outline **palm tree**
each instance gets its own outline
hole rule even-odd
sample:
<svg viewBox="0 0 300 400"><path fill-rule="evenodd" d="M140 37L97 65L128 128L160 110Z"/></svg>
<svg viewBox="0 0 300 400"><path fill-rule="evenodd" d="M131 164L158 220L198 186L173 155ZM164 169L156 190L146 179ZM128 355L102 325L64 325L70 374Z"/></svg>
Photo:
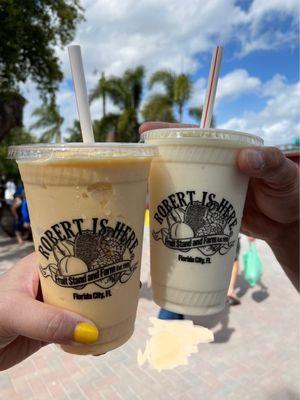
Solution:
<svg viewBox="0 0 300 400"><path fill-rule="evenodd" d="M178 107L179 121L182 122L183 112L185 104L188 102L191 96L192 92L192 82L188 75L180 73L175 79L174 84L174 101L177 107Z"/></svg>
<svg viewBox="0 0 300 400"><path fill-rule="evenodd" d="M118 114L110 113L108 113L103 117L99 120L95 120L93 123L93 128L95 139L96 142L115 141L116 141L116 134L119 116Z"/></svg>
<svg viewBox="0 0 300 400"><path fill-rule="evenodd" d="M108 114L100 120L93 121L93 131L96 142L105 142L110 133L115 131L116 122L116 115L110 113ZM66 142L82 142L82 138L81 129L80 125L79 120L75 119L72 127L67 129L69 136L66 140Z"/></svg>
<svg viewBox="0 0 300 400"><path fill-rule="evenodd" d="M29 129L37 129L39 130L44 128L43 134L39 137L41 142L50 142L54 139L56 143L62 143L62 138L61 127L63 123L64 119L60 116L59 110L55 102L46 103L41 106L37 108L33 111L32 116L37 117L36 122L31 125Z"/></svg>
<svg viewBox="0 0 300 400"><path fill-rule="evenodd" d="M69 136L70 137L66 138L66 142L82 142L82 138L80 125L79 120L75 119L73 123L73 127L67 129L68 134L69 132Z"/></svg>
<svg viewBox="0 0 300 400"><path fill-rule="evenodd" d="M190 108L189 109L189 116L193 118L197 123L199 126L202 118L203 107L192 107ZM215 118L216 117L212 116L211 125L212 128L215 127Z"/></svg>
<svg viewBox="0 0 300 400"><path fill-rule="evenodd" d="M183 113L184 107L190 98L192 90L192 82L189 76L182 73L178 75L170 71L164 70L158 70L151 77L148 84L149 89L151 90L155 84L162 84L165 89L165 93L152 95L149 100L145 105L142 111L143 117L148 120L159 120L168 122L172 122L176 121L174 110L174 107L179 117L179 121L182 122Z"/></svg>
<svg viewBox="0 0 300 400"><path fill-rule="evenodd" d="M113 132L115 140L128 142L139 140L138 129L138 115L140 104L142 99L144 72L144 66L138 66L138 68L126 70L122 77L112 77L105 80L105 92L106 98L110 98L113 104L118 107L120 111L117 113L113 113L105 114L100 121L95 121L96 131L101 137L105 133ZM96 90L100 85L100 80L98 85L89 97L91 102L102 95L100 90Z"/></svg>
<svg viewBox="0 0 300 400"><path fill-rule="evenodd" d="M107 93L108 81L106 80L104 72L102 72L101 77L97 85L93 91L91 93L89 97L90 102L91 102L99 98L103 99L102 100L102 116L105 117L106 113L106 99Z"/></svg>
<svg viewBox="0 0 300 400"><path fill-rule="evenodd" d="M201 121L203 109L203 107L192 107L190 108L189 109L189 116L193 118L198 124L199 125Z"/></svg>
<svg viewBox="0 0 300 400"><path fill-rule="evenodd" d="M176 122L174 114L172 105L169 99L166 95L162 94L153 94L150 98L145 104L141 112L142 115L145 120L152 121Z"/></svg>

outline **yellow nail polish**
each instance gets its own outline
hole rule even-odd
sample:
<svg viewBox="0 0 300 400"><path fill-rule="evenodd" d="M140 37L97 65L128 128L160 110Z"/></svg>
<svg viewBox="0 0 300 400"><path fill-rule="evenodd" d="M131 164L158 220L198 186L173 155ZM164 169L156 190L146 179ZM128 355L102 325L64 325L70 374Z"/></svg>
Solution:
<svg viewBox="0 0 300 400"><path fill-rule="evenodd" d="M73 340L76 342L84 344L90 344L94 343L98 340L99 334L99 332L96 326L89 323L84 322L80 322L82 323L77 324L74 331L73 336Z"/></svg>

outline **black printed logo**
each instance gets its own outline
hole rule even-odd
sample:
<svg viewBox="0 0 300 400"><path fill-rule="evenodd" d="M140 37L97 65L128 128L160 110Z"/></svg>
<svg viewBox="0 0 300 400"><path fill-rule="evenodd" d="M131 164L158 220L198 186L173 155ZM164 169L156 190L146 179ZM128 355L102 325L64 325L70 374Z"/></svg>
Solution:
<svg viewBox="0 0 300 400"><path fill-rule="evenodd" d="M134 260L135 257L134 250L139 243L134 232L129 226L121 222L117 222L114 226L108 226L108 219L102 219L94 218L90 221L79 219L73 220L72 222L64 221L54 225L42 235L39 251L48 261L47 267L39 266L44 277L51 277L56 284L63 287L69 287L77 289L81 289L88 285L93 283L103 289L108 289L112 287L117 283L124 283L129 280L137 267L138 262ZM88 225L91 229L85 229Z"/></svg>
<svg viewBox="0 0 300 400"><path fill-rule="evenodd" d="M202 192L200 199L196 199L196 191L188 191L186 192L178 192L169 196L159 204L154 215L154 220L163 226L160 230L152 232L153 238L157 241L161 240L165 246L173 250L177 250L181 252L188 252L192 249L196 249L205 256L211 256L217 253L224 255L232 248L235 242L231 239L232 233L232 229L237 223L236 213L231 203L224 198L217 202L215 193Z"/></svg>

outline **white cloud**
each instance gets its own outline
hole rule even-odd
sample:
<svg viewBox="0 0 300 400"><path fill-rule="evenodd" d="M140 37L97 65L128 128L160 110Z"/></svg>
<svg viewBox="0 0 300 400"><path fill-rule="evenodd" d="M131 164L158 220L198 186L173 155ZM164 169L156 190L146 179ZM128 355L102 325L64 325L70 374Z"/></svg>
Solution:
<svg viewBox="0 0 300 400"><path fill-rule="evenodd" d="M277 96L280 92L285 90L286 84L286 78L280 74L276 74L272 79L266 82L263 86L262 91L262 95L266 97L270 97Z"/></svg>
<svg viewBox="0 0 300 400"><path fill-rule="evenodd" d="M33 124L34 120L31 116L32 112L38 107L41 105L41 102L38 91L37 92L36 86L32 81L28 81L25 85L22 84L20 89L27 102L26 103L24 110L23 122L25 126L25 127L29 128L29 126Z"/></svg>
<svg viewBox="0 0 300 400"><path fill-rule="evenodd" d="M250 74L244 69L236 69L231 72L225 75L219 79L217 90L216 99L216 105L225 99L228 100L232 100L245 95L249 93L254 93L259 91L261 86L261 82L259 78L248 75ZM204 101L205 94L207 82L204 78L200 78L195 82L193 96L190 103L194 106Z"/></svg>
<svg viewBox="0 0 300 400"><path fill-rule="evenodd" d="M256 50L268 50L272 51L285 46L297 46L298 42L298 26L299 4L299 0L254 0L252 3L246 16L246 23L239 33L240 49L238 53L239 57L242 57ZM287 28L281 28L277 22L272 28L267 22L273 21L284 20L287 16L292 18L291 26ZM268 29L264 28L268 25ZM277 20L274 19L276 16Z"/></svg>
<svg viewBox="0 0 300 400"><path fill-rule="evenodd" d="M289 31L275 31L271 29L266 32L257 33L253 34L247 34L241 33L240 37L241 47L237 55L240 58L245 56L248 54L258 50L267 50L272 51L276 50L285 46L296 46L298 38L298 32L293 30Z"/></svg>
<svg viewBox="0 0 300 400"><path fill-rule="evenodd" d="M273 12L278 12L286 14L290 14L293 13L298 14L299 10L299 1L297 0L259 0L254 0L250 8L249 13L252 19L256 18L261 19L267 14Z"/></svg>
<svg viewBox="0 0 300 400"><path fill-rule="evenodd" d="M204 78L200 78L194 82L193 87L193 91L191 99L189 103L190 106L193 107L198 107L203 104L205 96L206 88L207 84L207 80Z"/></svg>
<svg viewBox="0 0 300 400"><path fill-rule="evenodd" d="M232 98L236 98L240 95L245 95L246 93L253 92L257 91L261 84L260 78L250 76L246 70L242 69L236 69L223 77L219 80L216 100L219 101L226 97Z"/></svg>
<svg viewBox="0 0 300 400"><path fill-rule="evenodd" d="M106 75L120 74L126 69L142 64L147 67L147 79L154 70L164 68L179 72L195 73L199 68L201 60L199 56L210 54L216 42L225 45L233 41L240 45L239 55L242 56L258 49L274 49L297 42L297 29L293 29L289 32L283 32L278 24L270 33L265 29L264 20L272 15L279 19L281 15L290 15L296 21L298 0L254 0L247 12L238 6L236 0L138 0L82 0L86 21L79 25L74 43L81 44L88 91L94 87L101 72L105 71ZM255 92L260 83L258 78L250 75L244 70L237 69L224 76L220 81L217 101L227 98L236 98L244 93ZM58 95L58 102L65 121L64 128L71 126L73 119L77 118L74 94L64 82ZM30 113L39 103L37 93L32 84L28 82L29 91L26 96L29 102L25 109L25 123L28 127L31 123ZM71 79L71 75L67 51L58 48L57 53L62 63L62 68L67 81ZM198 105L204 95L205 81L202 77L195 85L193 102ZM91 106L92 118L99 117L100 104L95 103ZM208 57L205 62L210 62Z"/></svg>
<svg viewBox="0 0 300 400"><path fill-rule="evenodd" d="M275 75L272 80L261 86L261 94L268 98L266 104L261 111L256 113L252 112L245 112L242 117L232 118L220 126L221 128L238 130L252 133L260 135L265 139L266 144L281 144L293 142L294 138L298 136L300 131L299 113L300 99L300 83L287 84L283 76Z"/></svg>

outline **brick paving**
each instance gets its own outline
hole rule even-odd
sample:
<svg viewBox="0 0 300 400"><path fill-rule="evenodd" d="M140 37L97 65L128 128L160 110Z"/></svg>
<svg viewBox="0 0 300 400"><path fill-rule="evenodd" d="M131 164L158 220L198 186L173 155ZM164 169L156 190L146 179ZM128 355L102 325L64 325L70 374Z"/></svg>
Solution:
<svg viewBox="0 0 300 400"><path fill-rule="evenodd" d="M137 364L137 350L144 347L148 335L149 317L157 315L158 307L151 301L151 289L147 287L149 264L149 237L146 233L143 256L142 275L142 287L134 336L121 348L100 357L86 357L70 355L62 352L54 345L49 345L18 365L0 374L0 399L19 400L91 400L95 399L116 400L163 400L167 399L180 400L200 399L219 400L293 400L300 399L299 384L300 380L299 351L300 338L299 329L299 297L279 266L270 249L263 241L257 241L257 247L262 257L264 269L260 285L250 288L240 275L238 282L238 292L241 297L242 305L237 307L229 308L214 316L193 318L195 322L213 329L215 336L215 343L200 345L198 354L191 355L189 365L179 367L171 371L157 372L144 365L141 369ZM0 235L0 273L4 272L18 259L33 250L29 242L21 249L13 240ZM242 253L247 247L247 241L242 237Z"/></svg>

